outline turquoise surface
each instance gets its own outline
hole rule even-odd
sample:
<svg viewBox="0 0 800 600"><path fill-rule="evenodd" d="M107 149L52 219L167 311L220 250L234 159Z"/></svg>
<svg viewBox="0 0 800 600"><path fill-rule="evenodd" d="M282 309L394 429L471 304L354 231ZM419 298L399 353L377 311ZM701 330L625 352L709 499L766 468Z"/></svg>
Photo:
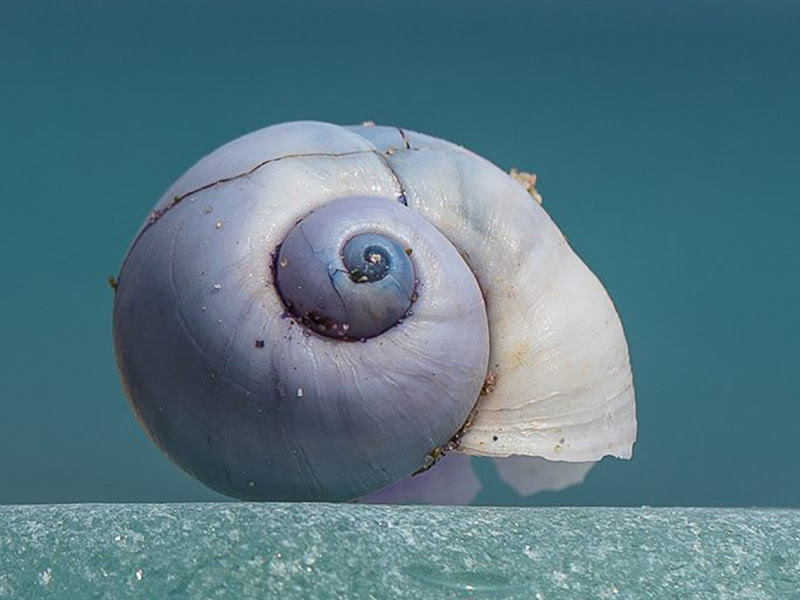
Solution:
<svg viewBox="0 0 800 600"><path fill-rule="evenodd" d="M348 505L207 503L160 505L80 505L0 507L0 598L26 599L225 598L244 600L263 598L513 598L526 599L613 598L617 599L690 598L784 599L800 598L800 511L772 510L573 508L388 507Z"/></svg>
<svg viewBox="0 0 800 600"><path fill-rule="evenodd" d="M0 503L107 501L221 500L173 466L150 444L126 405L115 370L110 333L111 292L105 279L116 272L133 234L163 190L188 166L221 143L259 127L296 118L397 124L464 144L502 166L537 171L545 206L582 256L608 286L628 331L639 403L640 434L633 462L605 460L580 487L521 500L486 463L479 466L485 486L478 503L800 507L797 435L800 416L797 370L799 359L800 155L800 5L796 2L580 0L393 2L316 1L134 2L7 0L0 4L0 284Z"/></svg>

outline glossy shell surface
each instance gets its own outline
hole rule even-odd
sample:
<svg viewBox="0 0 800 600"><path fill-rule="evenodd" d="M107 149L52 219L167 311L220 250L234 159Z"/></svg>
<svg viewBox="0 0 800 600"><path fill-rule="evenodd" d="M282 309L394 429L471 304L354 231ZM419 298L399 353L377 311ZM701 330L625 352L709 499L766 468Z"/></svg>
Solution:
<svg viewBox="0 0 800 600"><path fill-rule="evenodd" d="M164 194L135 238L118 277L114 311L114 339L118 363L131 404L149 435L177 464L214 489L239 498L281 500L344 500L364 496L403 479L430 462L473 415L457 444L459 452L496 457L522 455L577 462L595 461L606 455L629 457L636 429L634 397L626 344L619 319L602 285L572 251L555 225L520 183L484 159L454 144L394 127L361 126L343 127L313 121L271 126L226 144L194 165ZM387 236L408 253L414 279L409 309L383 331L380 297L362 337L337 334L372 309L354 309L370 284L356 285L356 304L345 304L338 283L331 288L345 242L360 234ZM281 246L304 221L303 234L317 237L308 241L309 279L284 276L284 286L311 287L307 308L299 309L276 284ZM338 306L331 316L319 317L334 302Z"/></svg>

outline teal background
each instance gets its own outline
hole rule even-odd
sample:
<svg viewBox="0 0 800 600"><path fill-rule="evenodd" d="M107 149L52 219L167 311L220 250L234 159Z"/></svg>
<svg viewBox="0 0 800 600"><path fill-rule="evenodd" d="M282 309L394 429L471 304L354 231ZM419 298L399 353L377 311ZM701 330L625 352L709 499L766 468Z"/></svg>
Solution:
<svg viewBox="0 0 800 600"><path fill-rule="evenodd" d="M145 437L125 402L114 365L110 334L111 292L105 278L116 272L134 232L164 189L195 160L231 138L274 122L310 118L347 124L369 120L399 125L461 143L502 166L537 171L546 208L612 294L628 332L638 396L640 433L633 462L604 460L580 487L523 501L534 504L800 506L798 362L800 162L800 4L789 2L488 1L332 2L44 2L0 1L0 437L0 502L159 501L219 499L172 465ZM520 503L489 467L482 466L483 502Z"/></svg>

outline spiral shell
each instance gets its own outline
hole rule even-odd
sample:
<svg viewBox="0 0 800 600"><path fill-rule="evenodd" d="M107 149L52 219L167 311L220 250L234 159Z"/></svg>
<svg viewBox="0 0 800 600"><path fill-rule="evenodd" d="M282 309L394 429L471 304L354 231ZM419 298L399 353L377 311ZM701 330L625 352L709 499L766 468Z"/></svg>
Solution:
<svg viewBox="0 0 800 600"><path fill-rule="evenodd" d="M493 456L527 455L565 461L595 461L605 455L630 457L636 429L634 396L625 338L616 311L601 284L571 250L560 232L522 185L480 157L448 142L393 127L342 127L312 121L275 125L234 140L198 162L167 190L136 237L119 273L114 310L114 338L119 368L133 409L153 440L184 469L214 489L243 499L340 500L360 497L387 486L432 463L445 446L467 454Z"/></svg>

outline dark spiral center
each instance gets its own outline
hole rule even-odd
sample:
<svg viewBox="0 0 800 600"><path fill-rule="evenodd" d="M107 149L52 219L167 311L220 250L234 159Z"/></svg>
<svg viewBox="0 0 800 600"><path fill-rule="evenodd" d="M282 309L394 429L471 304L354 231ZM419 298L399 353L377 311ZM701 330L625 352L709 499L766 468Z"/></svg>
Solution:
<svg viewBox="0 0 800 600"><path fill-rule="evenodd" d="M360 253L353 247L362 245L351 240L345 247L343 254L343 262L350 275L351 279L356 283L372 283L383 279L389 273L391 266L390 252L384 246L372 245L365 247Z"/></svg>

